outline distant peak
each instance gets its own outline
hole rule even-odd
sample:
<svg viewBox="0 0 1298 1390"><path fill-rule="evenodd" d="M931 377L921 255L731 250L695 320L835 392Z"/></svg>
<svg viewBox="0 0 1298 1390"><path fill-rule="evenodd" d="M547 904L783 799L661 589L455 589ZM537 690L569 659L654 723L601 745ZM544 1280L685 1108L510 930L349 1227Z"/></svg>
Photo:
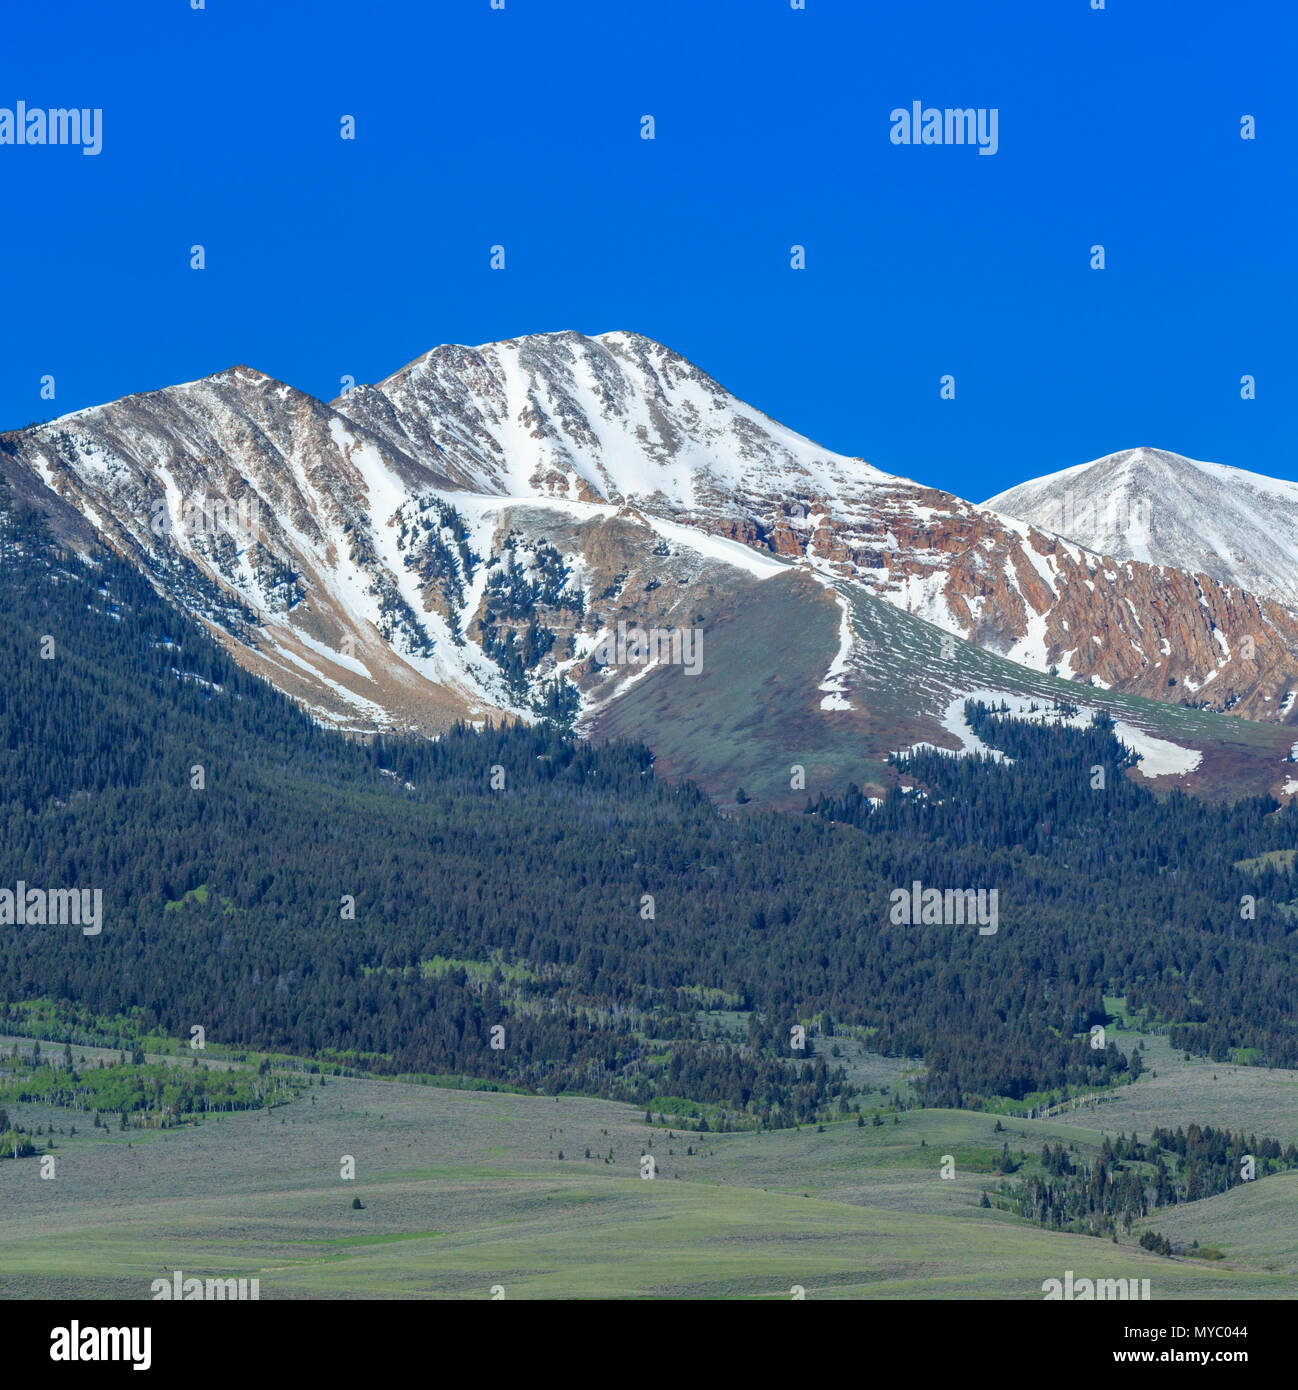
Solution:
<svg viewBox="0 0 1298 1390"><path fill-rule="evenodd" d="M1095 460L1091 466L1113 463L1148 460L1160 463L1194 466L1194 461L1178 453L1151 445L1140 445L1116 451Z"/></svg>
<svg viewBox="0 0 1298 1390"><path fill-rule="evenodd" d="M263 386L268 385L284 387L289 390L297 390L246 364L239 363L187 382L177 383L173 386L163 387L160 391L140 394L160 394L170 391L182 391L211 386L235 384Z"/></svg>

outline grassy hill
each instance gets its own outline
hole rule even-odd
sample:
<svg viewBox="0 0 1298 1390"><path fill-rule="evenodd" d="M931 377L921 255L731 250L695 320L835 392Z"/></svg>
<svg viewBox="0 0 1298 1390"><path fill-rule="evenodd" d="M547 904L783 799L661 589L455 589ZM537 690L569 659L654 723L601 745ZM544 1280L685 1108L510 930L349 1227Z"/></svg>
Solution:
<svg viewBox="0 0 1298 1390"><path fill-rule="evenodd" d="M150 1281L175 1269L205 1277L259 1278L261 1298L485 1298L500 1284L507 1298L788 1298L797 1284L812 1298L1040 1299L1042 1282L1072 1269L1079 1278L1150 1278L1153 1298L1291 1298L1298 1295L1298 1174L1282 1174L1199 1203L1154 1213L1148 1225L1170 1236L1222 1248L1224 1260L1163 1259L1137 1247L1138 1230L1119 1242L1050 1232L978 1203L1002 1144L1031 1153L1048 1141L1094 1150L1100 1134L1068 1119L1031 1120L947 1110L906 1111L881 1127L845 1122L785 1131L699 1135L650 1124L632 1107L594 1099L476 1093L355 1077L330 1077L274 1110L228 1114L191 1128L145 1132L94 1131L56 1136L57 1177L42 1182L31 1159L0 1166L0 1297L148 1298ZM25 1122L67 1129L68 1112L24 1105ZM652 1182L638 1176L646 1151L658 1164ZM340 1179L342 1155L355 1158L356 1180ZM944 1154L955 1158L956 1177L939 1176ZM1298 1127L1298 1106L1290 1106L1290 1137Z"/></svg>
<svg viewBox="0 0 1298 1390"><path fill-rule="evenodd" d="M1159 792L1175 785L1222 801L1277 791L1293 767L1284 762L1292 737L1283 727L1091 687L1033 671L945 632L913 615L844 584L855 644L845 679L850 709L823 709L821 682L839 650L841 613L833 592L800 571L732 586L709 615L706 657L696 677L668 665L651 672L611 706L586 722L592 736L640 739L652 747L664 775L694 779L723 804L732 805L741 786L755 805L801 809L806 797L854 783L879 792L896 780L886 763L889 753L922 741L958 746L940 722L953 699L974 689L1051 702L1069 701L1094 707L1159 739L1200 751L1203 759L1191 774L1159 778ZM790 768L796 764L805 769L805 790L791 788Z"/></svg>

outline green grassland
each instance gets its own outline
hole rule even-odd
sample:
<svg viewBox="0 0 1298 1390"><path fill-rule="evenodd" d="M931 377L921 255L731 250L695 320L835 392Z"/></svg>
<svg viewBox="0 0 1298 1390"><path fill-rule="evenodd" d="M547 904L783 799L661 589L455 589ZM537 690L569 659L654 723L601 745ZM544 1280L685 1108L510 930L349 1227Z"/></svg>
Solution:
<svg viewBox="0 0 1298 1390"><path fill-rule="evenodd" d="M1145 1036L1152 1073L1108 1102L1041 1119L950 1110L907 1110L877 1126L848 1117L820 1129L702 1134L645 1124L642 1110L595 1099L474 1092L354 1077L313 1077L292 1103L269 1110L229 1113L168 1130L91 1130L84 1114L30 1104L11 1106L26 1128L54 1128L56 1177L43 1181L35 1158L0 1164L0 1297L149 1297L149 1281L177 1269L195 1275L259 1278L261 1298L487 1298L498 1284L509 1298L787 1298L796 1284L811 1298L1040 1298L1042 1282L1072 1269L1079 1278L1149 1277L1154 1299L1298 1297L1298 1173L1283 1173L1195 1204L1159 1210L1119 1242L1043 1230L978 1201L1002 1180L995 1168L1003 1144L1031 1159L1046 1141L1093 1153L1102 1133L1198 1120L1253 1127L1287 1141L1298 1133L1298 1075L1177 1060L1159 1037ZM1144 1228L1222 1250L1222 1260L1157 1257L1134 1244ZM904 1064L879 1060L878 1076L903 1080ZM638 1176L645 1152L656 1158L655 1179ZM339 1176L344 1154L355 1158L355 1180ZM955 1178L939 1175L946 1154L955 1160Z"/></svg>
<svg viewBox="0 0 1298 1390"><path fill-rule="evenodd" d="M1083 1134L1136 1132L1145 1137L1154 1126L1210 1125L1288 1141L1298 1138L1298 1071L1218 1062L1186 1055L1171 1047L1164 1035L1111 1025L1106 1029L1109 1043L1128 1055L1142 1044L1145 1069L1137 1084L1089 1095L1054 1113L1051 1117ZM1120 1017L1125 1011L1125 1000L1109 997L1105 1006Z"/></svg>

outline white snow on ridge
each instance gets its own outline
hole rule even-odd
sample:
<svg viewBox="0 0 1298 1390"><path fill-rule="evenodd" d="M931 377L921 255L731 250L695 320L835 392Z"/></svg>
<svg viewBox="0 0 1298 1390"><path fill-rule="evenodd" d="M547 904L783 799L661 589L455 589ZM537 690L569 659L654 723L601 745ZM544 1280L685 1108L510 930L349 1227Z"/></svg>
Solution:
<svg viewBox="0 0 1298 1390"><path fill-rule="evenodd" d="M949 753L955 751L961 756L973 756L984 755L997 762L1005 760L1003 753L984 743L970 728L965 717L964 708L967 701L975 700L998 705L1002 699L1007 702L1018 701L1021 697L1002 692L975 689L956 695L937 718L942 728L956 737L961 744L959 751L922 741L897 752L900 757L915 752L930 750Z"/></svg>
<svg viewBox="0 0 1298 1390"><path fill-rule="evenodd" d="M315 667L278 643L274 643L276 654L285 658L321 685L331 690L357 713L370 717L378 726L391 727L392 721L388 713L382 706L352 691L327 677ZM336 724L341 717L314 704L311 711L314 718ZM261 656L268 664L288 670L282 663L263 649ZM335 654L328 653L330 660L335 659Z"/></svg>
<svg viewBox="0 0 1298 1390"><path fill-rule="evenodd" d="M744 570L756 579L763 580L777 574L787 572L792 566L790 562L772 557L740 542L724 537L706 533L647 514L644 519L653 530L665 539L693 550L704 557L722 562Z"/></svg>
<svg viewBox="0 0 1298 1390"><path fill-rule="evenodd" d="M820 705L822 710L849 710L853 707L846 697L845 682L854 643L850 604L842 594L835 591L835 596L841 612L839 649L818 689L825 693Z"/></svg>
<svg viewBox="0 0 1298 1390"><path fill-rule="evenodd" d="M292 629L295 639L335 665L373 681L372 673L359 659L333 649L294 626Z"/></svg>
<svg viewBox="0 0 1298 1390"><path fill-rule="evenodd" d="M763 580L792 569L793 562L772 556L729 538L708 533L646 513L637 512L636 517L665 540L693 551L704 558L718 561L743 570L756 579ZM580 521L602 518L615 519L623 510L616 504L588 502L550 495L504 497L445 490L438 494L482 529L475 529L475 537L491 534L492 525L483 525L484 521L494 521L506 510L523 507L554 511Z"/></svg>
<svg viewBox="0 0 1298 1390"><path fill-rule="evenodd" d="M1088 727L1097 710L1092 706L1078 705L1075 714L1069 715L1054 708L1049 700L987 689L970 689L953 698L939 717L941 726L961 741L957 756L986 755L996 761L1010 762L1001 751L987 746L969 727L964 714L964 706L968 701L980 702L1015 720L1078 728ZM1171 775L1184 775L1197 769L1202 761L1202 752L1154 736L1126 721L1116 721L1114 731L1116 737L1140 757L1136 770L1147 779ZM938 747L926 741L900 750L901 754ZM998 708L1003 704L1009 708L1003 712Z"/></svg>
<svg viewBox="0 0 1298 1390"><path fill-rule="evenodd" d="M840 591L831 571L809 551L807 558L812 577L832 593L840 610L840 642L839 649L818 688L824 694L819 707L823 710L845 711L854 708L847 698L846 682L856 639L852 624L850 600Z"/></svg>
<svg viewBox="0 0 1298 1390"><path fill-rule="evenodd" d="M1114 735L1141 757L1136 769L1142 776L1150 779L1166 775L1182 775L1194 771L1202 761L1202 752L1155 737L1125 721L1116 721Z"/></svg>

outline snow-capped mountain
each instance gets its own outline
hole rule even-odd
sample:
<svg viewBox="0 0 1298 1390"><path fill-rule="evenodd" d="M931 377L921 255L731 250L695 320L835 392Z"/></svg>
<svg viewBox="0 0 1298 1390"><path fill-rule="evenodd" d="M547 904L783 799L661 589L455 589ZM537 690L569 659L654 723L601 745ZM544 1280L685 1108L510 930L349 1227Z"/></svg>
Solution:
<svg viewBox="0 0 1298 1390"><path fill-rule="evenodd" d="M0 439L0 468L14 491L56 498L224 639L239 660L340 727L439 729L452 720L559 708L611 726L618 701L640 714L625 726L667 732L702 700L745 723L775 670L787 705L777 711L784 731L810 711L813 742L832 725L844 737L844 757L884 752L932 734L948 740L963 667L930 662L924 622L1007 660L976 666L980 689L1003 688L1050 699L1052 672L1107 690L1280 721L1298 718L1298 616L1281 604L1202 573L1102 555L1040 527L824 449L745 404L671 349L634 334L562 332L482 346L437 348L375 386L359 386L329 405L246 367L90 409ZM607 658L607 640L619 627L704 632L708 680L682 676L668 698L661 673ZM912 695L882 724L884 693Z"/></svg>
<svg viewBox="0 0 1298 1390"><path fill-rule="evenodd" d="M1214 579L1298 609L1298 484L1152 448L1126 450L1025 482L986 501L983 505L1063 536L1099 554L1205 574Z"/></svg>
<svg viewBox="0 0 1298 1390"><path fill-rule="evenodd" d="M366 722L389 705L407 725L438 727L472 696L459 664L441 660L431 632L441 619L426 612L416 577L394 559L389 530L372 528L371 516L391 514L397 504L449 485L447 479L413 460L388 450L317 400L242 365L207 378L75 413L5 440L3 450L86 518L105 541L140 565L163 591L232 640L244 663L333 720ZM376 703L370 687L378 683L387 695Z"/></svg>
<svg viewBox="0 0 1298 1390"><path fill-rule="evenodd" d="M643 504L701 516L741 518L754 503L773 495L816 494L842 501L915 485L821 448L732 396L712 378L671 349L635 333L613 332L593 337L565 332L533 335L480 347L440 346L375 386L358 386L332 403L334 407L392 445L444 472L465 490L508 496Z"/></svg>
<svg viewBox="0 0 1298 1390"><path fill-rule="evenodd" d="M194 382L125 398L0 439L0 462L12 487L51 492L107 542L141 566L161 589L223 635L241 661L336 725L360 729L391 726L435 731L456 718L528 713L546 684L581 660L592 706L639 673L633 668L603 668L596 679L587 659L605 625L680 626L695 616L688 584L708 569L741 584L781 567L748 547L610 502L546 496L506 476L516 495L476 468L472 449L445 452L421 438L417 459L346 414L246 366ZM560 530L569 538L566 553L551 543Z"/></svg>
<svg viewBox="0 0 1298 1390"><path fill-rule="evenodd" d="M846 579L936 625L1031 667L1159 699L1190 700L1270 719L1286 709L1298 643L1298 621L1275 603L1209 580L1135 563L1113 567L1087 547L817 446L746 405L677 353L636 334L621 332L590 338L572 332L532 336L482 348L438 348L376 386L358 388L332 403L385 441L474 490L551 499L632 502L645 513L714 532L808 565L823 576ZM1251 636L1247 666L1232 655Z"/></svg>

